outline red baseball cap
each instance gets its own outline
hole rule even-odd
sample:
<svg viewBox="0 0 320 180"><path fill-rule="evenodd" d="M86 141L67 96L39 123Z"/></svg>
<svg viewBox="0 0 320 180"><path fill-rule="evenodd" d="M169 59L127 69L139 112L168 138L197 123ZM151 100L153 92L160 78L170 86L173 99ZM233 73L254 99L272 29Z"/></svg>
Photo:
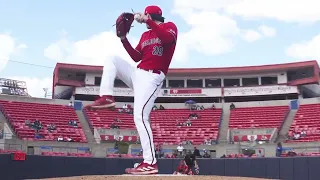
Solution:
<svg viewBox="0 0 320 180"><path fill-rule="evenodd" d="M152 14L162 16L162 11L160 7L153 5L151 6L147 6L145 9L145 14Z"/></svg>

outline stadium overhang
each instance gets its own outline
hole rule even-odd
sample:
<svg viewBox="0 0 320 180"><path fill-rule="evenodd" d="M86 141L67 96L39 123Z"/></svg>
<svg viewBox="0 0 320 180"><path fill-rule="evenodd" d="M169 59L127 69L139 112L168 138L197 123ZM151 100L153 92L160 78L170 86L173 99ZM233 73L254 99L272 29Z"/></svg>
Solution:
<svg viewBox="0 0 320 180"><path fill-rule="evenodd" d="M278 64L263 65L257 66L249 66L233 67L211 68L184 68L170 69L169 74L170 75L197 75L199 74L204 75L208 74L213 75L235 75L246 74L250 73L251 74L255 73L260 74L258 73L275 72L279 72L284 71L293 70L305 67L309 67L311 66L315 68L315 70L319 71L319 66L316 60L312 60L310 61L296 62L292 63Z"/></svg>
<svg viewBox="0 0 320 180"><path fill-rule="evenodd" d="M308 67L312 66L319 71L319 66L316 60L312 60L310 61L306 61L290 63L280 64L275 64L256 66L231 67L213 68L173 68L169 69L168 75L191 75L195 74L195 75L199 74L203 75L204 74L216 75L235 74L254 73L269 72L292 70L304 67ZM55 69L56 70L64 69L65 70L74 70L88 72L102 72L103 70L103 66L82 65L72 64L61 63L57 63Z"/></svg>
<svg viewBox="0 0 320 180"><path fill-rule="evenodd" d="M307 84L314 83L319 83L319 66L317 60L312 60L308 61L305 61L289 63L281 64L275 64L256 66L231 67L213 68L175 68L169 69L168 76L197 76L201 75L204 76L208 75L212 76L231 75L252 74L257 73L255 74L273 72L293 71L298 70L304 68L310 68L315 72L313 77L304 78L296 80L289 81L288 84L293 85ZM52 85L60 84L58 83L59 79L58 78L59 70L65 70L81 72L92 72L99 73L103 71L103 66L81 65L75 64L57 63L54 72L53 80L54 84ZM83 84L77 84L78 86Z"/></svg>

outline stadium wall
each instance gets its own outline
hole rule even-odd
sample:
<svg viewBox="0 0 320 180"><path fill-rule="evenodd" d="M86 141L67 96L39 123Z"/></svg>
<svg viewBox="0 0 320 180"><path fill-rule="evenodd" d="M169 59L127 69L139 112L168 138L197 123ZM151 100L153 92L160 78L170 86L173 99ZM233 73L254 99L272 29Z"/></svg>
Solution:
<svg viewBox="0 0 320 180"><path fill-rule="evenodd" d="M34 103L52 104L68 105L70 101L71 100L54 99L40 98L28 97L18 96L4 95L0 95L0 100L13 101L27 102Z"/></svg>
<svg viewBox="0 0 320 180"><path fill-rule="evenodd" d="M234 102L235 106L238 107L255 107L274 106L289 106L292 100L275 100L271 101L260 101L240 102ZM161 104L165 106L165 108L170 109L174 109L186 107L184 103L156 103L157 107L158 106ZM200 103L206 108L211 108L213 104L214 104L216 108L222 108L229 107L231 103ZM311 98L307 99L299 99L299 104L311 104L320 103L320 98ZM119 102L118 104L117 102L117 107L121 107L120 108L125 104L132 104L132 102L127 103L123 103ZM83 105L86 105L90 103L89 101L82 101ZM192 99L192 98L193 97L189 98Z"/></svg>
<svg viewBox="0 0 320 180"><path fill-rule="evenodd" d="M30 154L41 155L41 152L47 151L60 152L82 152L78 149L82 149L89 148L91 153L95 157L106 157L107 149L114 148L114 144L110 143L93 144L91 143L74 143L62 142L30 141L26 141L10 139L9 140L1 139L0 142L0 148L3 149L21 150L28 153L28 147L32 147L34 150L34 152ZM209 146L207 145L199 145L197 149L216 150L215 157L220 157L224 154L236 154L241 153L241 148L245 148L245 146L241 146L237 144L218 144ZM303 143L284 143L284 147L291 148L299 148L304 147L300 151L306 152L308 150L312 150L312 152L320 152L319 148L320 142L307 142ZM247 147L249 148L258 149L262 149L266 157L274 157L276 152L276 145L273 143L269 144L257 145L253 147ZM177 145L164 145L163 148L166 149L176 149ZM141 146L137 144L130 145L130 149L141 149ZM195 147L191 145L186 145L184 149L189 149L191 150ZM42 149L42 147L51 147L47 148Z"/></svg>
<svg viewBox="0 0 320 180"><path fill-rule="evenodd" d="M0 157L1 179L12 180L49 178L60 177L80 176L85 175L120 175L124 173L124 169L128 167L133 167L134 164L142 161L140 159L96 158L59 157L27 155L26 160L22 161L16 161L12 160L12 155L8 154L2 154ZM237 176L248 177L255 177L272 179L295 180L318 180L320 175L318 168L320 165L320 157L298 157L296 158L257 158L251 159L247 158L239 159L198 159L201 175ZM160 159L158 160L160 174L172 174L178 165L180 160L181 159Z"/></svg>
<svg viewBox="0 0 320 180"><path fill-rule="evenodd" d="M102 73L86 73L85 81L86 85L94 85L95 83L95 77L102 77Z"/></svg>
<svg viewBox="0 0 320 180"><path fill-rule="evenodd" d="M234 103L236 107L253 107L272 106L285 106L289 105L291 100L278 100L276 101L268 101L242 102L236 102ZM165 108L170 109L174 109L186 107L184 103L154 103L158 106L161 104L165 106ZM211 108L213 104L215 105L215 108L229 107L231 103L201 103L205 108ZM117 107L121 107L120 108L125 104L134 104L131 102L127 103L123 103L119 102L118 104L117 102ZM83 105L86 105L90 103L91 102L86 101L82 101ZM318 101L319 103L320 101L320 100ZM192 99L191 97L190 99Z"/></svg>
<svg viewBox="0 0 320 180"><path fill-rule="evenodd" d="M81 149L84 149L89 148L91 152L94 157L106 157L106 153L108 148L113 148L115 144L107 143L100 144L92 143L75 143L61 142L49 141L51 142L43 141L24 141L17 139L2 139L4 140L0 140L0 148L2 144L6 147L3 149L6 149L21 150L25 152L28 152L28 148L32 147L33 149L33 154L37 155L41 155L41 152L45 151L62 152L78 152L80 148ZM51 148L49 150L48 147L49 147ZM46 148L42 148L42 147L46 147Z"/></svg>
<svg viewBox="0 0 320 180"><path fill-rule="evenodd" d="M4 95L0 95L0 99L3 100L12 101L31 102L36 103L53 104L68 105L70 101L69 100L53 99L40 98L26 97L16 96ZM240 102L235 102L236 107L250 107L271 106L284 106L289 105L291 100L277 100L273 101L262 101ZM299 99L299 104L309 104L320 103L320 98L310 98L306 99ZM165 104L164 102L165 107L168 108L180 108L185 107L185 103L169 103ZM230 105L230 103L214 103L215 107L218 108L225 107ZM207 108L211 108L213 103L200 103L203 105ZM127 103L117 103L117 107L122 107L122 106ZM85 105L90 103L90 101L89 101L80 101ZM159 104L161 103L157 104L155 105L161 105ZM129 103L126 104L130 104L130 101ZM192 99L192 97L189 98Z"/></svg>

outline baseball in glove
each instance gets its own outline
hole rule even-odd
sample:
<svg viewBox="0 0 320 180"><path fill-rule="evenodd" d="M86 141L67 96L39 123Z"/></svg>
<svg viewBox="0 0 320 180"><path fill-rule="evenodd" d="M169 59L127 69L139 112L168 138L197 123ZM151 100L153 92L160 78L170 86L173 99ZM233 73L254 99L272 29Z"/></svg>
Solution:
<svg viewBox="0 0 320 180"><path fill-rule="evenodd" d="M123 13L117 18L116 22L115 27L116 25L116 33L118 37L122 37L127 35L129 32L132 26L132 24L134 20L134 14L132 13Z"/></svg>

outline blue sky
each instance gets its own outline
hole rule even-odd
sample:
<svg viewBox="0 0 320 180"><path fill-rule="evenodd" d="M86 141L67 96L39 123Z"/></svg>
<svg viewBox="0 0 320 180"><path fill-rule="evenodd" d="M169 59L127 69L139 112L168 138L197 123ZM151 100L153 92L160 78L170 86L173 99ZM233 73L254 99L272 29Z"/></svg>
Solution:
<svg viewBox="0 0 320 180"><path fill-rule="evenodd" d="M0 0L0 77L17 78L27 81L28 88L31 95L36 96L42 96L42 87L51 87L52 72L56 62L103 65L103 61L113 56L120 56L131 61L121 46L120 41L116 38L113 25L116 19L122 12L134 10L142 12L147 5L159 5L162 9L166 20L175 22L179 30L177 50L171 67L186 67L190 68L258 65L274 63L282 63L314 59L319 59L320 51L315 47L320 47L320 11L316 8L320 5L318 1L312 0L299 1L295 0L272 0L266 1L254 0L168 0L164 1L154 0L147 0L132 1L118 0L115 4L110 1L95 0L91 1L78 0L35 1L31 2L14 0L8 1ZM136 23L129 36L130 41L135 45L138 41L142 32L146 30L144 25ZM47 67L30 66L12 61L41 65Z"/></svg>

